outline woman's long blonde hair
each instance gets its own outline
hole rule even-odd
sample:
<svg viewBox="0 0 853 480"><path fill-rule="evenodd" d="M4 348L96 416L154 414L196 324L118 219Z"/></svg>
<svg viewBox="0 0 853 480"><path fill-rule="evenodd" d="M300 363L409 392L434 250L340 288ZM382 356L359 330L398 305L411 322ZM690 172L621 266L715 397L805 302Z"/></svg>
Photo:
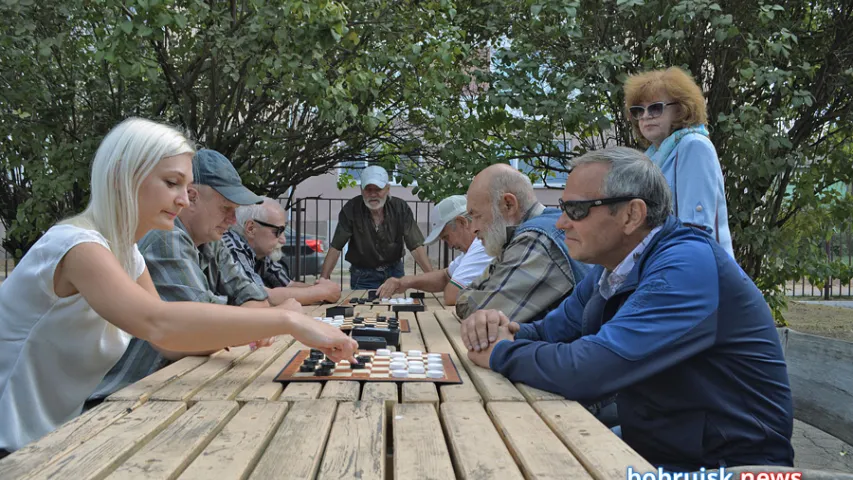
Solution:
<svg viewBox="0 0 853 480"><path fill-rule="evenodd" d="M189 153L194 154L195 148L185 135L169 126L141 118L129 118L115 127L105 136L95 155L92 168L90 201L86 209L80 214L61 222L97 231L106 238L113 253L128 274L133 275L133 248L135 241L135 233L139 223L138 195L141 184L163 158Z"/></svg>

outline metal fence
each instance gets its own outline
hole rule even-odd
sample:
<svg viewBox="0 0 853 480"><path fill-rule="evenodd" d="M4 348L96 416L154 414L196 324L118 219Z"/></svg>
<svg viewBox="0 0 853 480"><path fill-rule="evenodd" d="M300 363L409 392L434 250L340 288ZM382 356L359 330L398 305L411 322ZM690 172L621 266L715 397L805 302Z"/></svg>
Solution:
<svg viewBox="0 0 853 480"><path fill-rule="evenodd" d="M290 211L290 229L293 233L288 235L283 250L283 260L288 265L292 277L303 281L310 276L319 277L337 222L339 213L348 199L333 199L314 197L293 199ZM460 253L449 247L446 243L440 241L426 247L427 255L442 268L446 268L455 256ZM424 201L407 201L417 223L426 237L431 219L433 203ZM343 288L349 288L348 278L349 274L344 258L345 254L341 251L341 255L332 278L340 282ZM420 269L410 255L406 255L404 265L405 275L417 275Z"/></svg>
<svg viewBox="0 0 853 480"><path fill-rule="evenodd" d="M789 281L786 285L786 295L796 297L821 297L827 300L831 298L853 296L853 280L845 282L830 276L824 280L822 287L814 285L806 277L796 281ZM828 241L821 240L822 248L830 262L840 262L853 270L853 232L846 232L832 235Z"/></svg>

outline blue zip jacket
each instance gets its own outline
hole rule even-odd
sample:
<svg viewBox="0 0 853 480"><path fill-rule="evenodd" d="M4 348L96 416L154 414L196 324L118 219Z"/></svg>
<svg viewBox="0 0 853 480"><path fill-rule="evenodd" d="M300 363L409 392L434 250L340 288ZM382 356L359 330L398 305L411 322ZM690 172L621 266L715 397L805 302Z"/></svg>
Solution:
<svg viewBox="0 0 853 480"><path fill-rule="evenodd" d="M514 341L499 341L490 357L490 367L508 378L579 401L594 401L618 392L617 405L624 440L651 463L677 472L736 465L793 465L793 450L790 442L793 424L792 398L781 346L769 308L757 287L712 237L698 229L686 227L671 215L640 257L625 282L609 300L602 299L597 287L604 268L597 265L565 301L542 320L522 326Z"/></svg>

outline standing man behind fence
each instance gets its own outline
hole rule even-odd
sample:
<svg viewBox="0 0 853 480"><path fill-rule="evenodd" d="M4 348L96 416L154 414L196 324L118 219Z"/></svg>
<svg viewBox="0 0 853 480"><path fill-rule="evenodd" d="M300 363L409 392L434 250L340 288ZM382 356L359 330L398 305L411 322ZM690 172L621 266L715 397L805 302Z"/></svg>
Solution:
<svg viewBox="0 0 853 480"><path fill-rule="evenodd" d="M355 289L376 289L390 277L401 278L404 274L403 261L404 253L403 246L409 249L418 265L427 273L433 270L423 246L424 238L406 201L389 196L390 187L387 171L377 165L363 169L361 176L361 195L354 197L345 204L339 214L339 221L330 245L330 249L323 264L321 277L329 279L345 245L350 244L345 258L350 264L350 288Z"/></svg>

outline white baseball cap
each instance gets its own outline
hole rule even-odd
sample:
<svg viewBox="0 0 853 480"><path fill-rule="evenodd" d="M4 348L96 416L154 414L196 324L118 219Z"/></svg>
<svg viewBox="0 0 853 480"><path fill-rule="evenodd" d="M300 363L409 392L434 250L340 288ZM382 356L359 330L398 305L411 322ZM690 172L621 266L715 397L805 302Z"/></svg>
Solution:
<svg viewBox="0 0 853 480"><path fill-rule="evenodd" d="M433 208L431 215L430 228L430 232L425 241L426 246L436 242L445 226L451 222L458 216L467 214L467 200L465 196L459 195L455 195L444 199Z"/></svg>
<svg viewBox="0 0 853 480"><path fill-rule="evenodd" d="M369 166L362 170L360 178L361 180L361 188L363 189L369 185L374 185L380 189L384 188L388 183L389 177L387 171L383 168L379 166Z"/></svg>

